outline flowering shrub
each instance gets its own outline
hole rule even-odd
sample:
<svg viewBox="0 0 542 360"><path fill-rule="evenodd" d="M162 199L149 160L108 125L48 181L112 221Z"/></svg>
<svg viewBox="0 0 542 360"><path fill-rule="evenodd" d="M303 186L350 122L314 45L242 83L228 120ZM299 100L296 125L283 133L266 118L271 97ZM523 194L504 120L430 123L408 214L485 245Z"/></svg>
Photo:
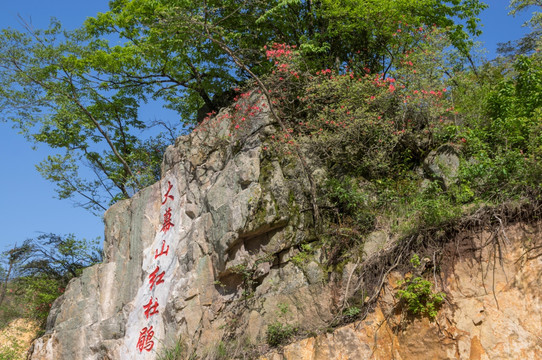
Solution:
<svg viewBox="0 0 542 360"><path fill-rule="evenodd" d="M272 97L271 102L287 125L287 129L270 137L270 148L280 154L289 154L292 148L303 145L322 160L339 183L352 183L348 187L355 190L349 201L337 202L332 192L328 193L332 204L341 204L344 209L353 208L355 212L341 212L360 220L360 230L371 231L374 213L390 214L406 224L403 230L435 225L452 220L463 214L462 205L469 202L484 202L532 193L539 167L541 129L537 120L540 99L536 95L541 87L542 77L536 53L531 59L520 59L513 68L517 76L499 82L493 92L476 90L477 84L463 80L472 73L465 66L465 60L451 50L447 30L431 26L414 26L399 22L394 36L396 40L389 49L395 65L380 73L373 73L362 63L356 63L354 54L351 60L336 67L312 71L304 63L302 54L293 46L274 44L265 50L275 69L265 80ZM454 150L461 159L456 181L446 188L436 182L423 183L429 175L424 169L427 154L443 145ZM464 95L474 91L479 91L476 96L488 99L486 111L469 107L472 100ZM509 189L504 197L496 196L503 188ZM357 201L360 197L372 200L364 205Z"/></svg>
<svg viewBox="0 0 542 360"><path fill-rule="evenodd" d="M449 121L455 110L448 95L448 84L443 72L444 67L441 49L447 46L445 32L436 28L410 27L406 24L399 24L397 36L407 38L404 42L397 41L392 50L399 66L384 73L371 73L367 67L352 61L336 69L321 69L313 73L304 65L301 54L296 48L281 44L274 44L268 48L266 54L276 67L265 83L272 91L272 105L279 109L281 115L288 123L288 130L271 138L275 145L283 149L289 146L297 146L300 141L310 144L328 163L331 168L352 172L370 178L379 178L416 161L435 144L435 137Z"/></svg>
<svg viewBox="0 0 542 360"><path fill-rule="evenodd" d="M272 107L285 126L277 127L276 132L270 135L263 149L278 157L299 154L297 148L302 147L322 162L329 171L328 188L320 188L336 211L359 223L358 231L367 232L379 223L404 223L397 229L406 231L425 226L435 226L463 215L462 205L472 202L484 202L523 196L534 191L537 175L541 173L539 163L542 131L537 120L539 114L540 62L535 55L516 64L514 70L515 76L489 85L465 67L466 61L451 50L447 30L431 26L414 26L398 21L393 41L387 50L393 61L384 72L374 73L353 54L351 59L332 68L313 70L306 63L302 51L287 44L272 44L263 49L274 69L263 79L266 89L239 91L232 111L216 117L210 115L195 131L204 131L219 124L227 117L230 123L230 135L247 128L251 118ZM445 187L430 174L424 162L428 154L444 145L461 158L455 181ZM507 188L504 198L497 194ZM348 197L336 197L344 192Z"/></svg>

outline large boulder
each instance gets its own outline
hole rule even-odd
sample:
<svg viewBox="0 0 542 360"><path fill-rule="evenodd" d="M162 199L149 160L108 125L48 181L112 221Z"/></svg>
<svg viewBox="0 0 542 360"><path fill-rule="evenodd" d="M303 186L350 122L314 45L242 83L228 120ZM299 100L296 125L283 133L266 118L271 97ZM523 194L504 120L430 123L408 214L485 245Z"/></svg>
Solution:
<svg viewBox="0 0 542 360"><path fill-rule="evenodd" d="M323 272L318 266L311 266L310 278L289 259L298 252L297 246L309 239L313 221L307 197L309 184L296 158L279 151L270 152L266 141L276 130L263 97L255 92L242 98L235 108L227 109L201 123L191 134L179 138L165 153L161 181L112 207L105 214L104 262L85 270L82 276L73 280L64 293L53 305L45 335L34 342L29 359L154 359L161 350L171 346L181 339L188 352L196 351L201 355L211 354L224 338L235 339L253 345L265 342L267 325L276 321L278 312L283 321L308 327L324 326L331 318L331 296L323 290ZM239 112L250 108L250 117L240 121Z"/></svg>
<svg viewBox="0 0 542 360"><path fill-rule="evenodd" d="M438 181L444 189L448 189L457 180L459 165L459 157L455 148L451 145L444 145L430 152L425 159L423 163L423 167L425 172L430 179Z"/></svg>

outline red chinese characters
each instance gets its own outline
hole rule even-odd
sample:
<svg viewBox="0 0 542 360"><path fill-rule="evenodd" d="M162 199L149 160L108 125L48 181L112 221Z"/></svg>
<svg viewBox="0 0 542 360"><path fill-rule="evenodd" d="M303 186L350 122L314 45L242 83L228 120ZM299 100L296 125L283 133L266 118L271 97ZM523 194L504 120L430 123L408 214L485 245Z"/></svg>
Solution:
<svg viewBox="0 0 542 360"><path fill-rule="evenodd" d="M169 194L173 186L169 180L168 182L168 189L165 195L164 196L164 200L162 201L162 205L163 205L167 202L168 198L172 200L174 200L174 196Z"/></svg>
<svg viewBox="0 0 542 360"><path fill-rule="evenodd" d="M144 351L150 352L153 348L154 344L153 338L154 334L153 326L145 326L140 332L138 341L136 346L140 353ZM158 298L151 296L148 302L142 306L143 314L146 320L159 313L159 305ZM151 291L160 284L164 283L165 271L160 272L160 266L156 266L155 270L149 274L149 285ZM166 233L176 225L172 223L172 210L169 206L165 211L163 218L163 223L160 232ZM161 248L155 249L154 260L161 256L168 256L169 250L169 245L166 245L166 240L162 240ZM163 198L162 205L164 205L170 200L174 200L174 196L170 193L173 187L170 181L168 181L168 188Z"/></svg>
<svg viewBox="0 0 542 360"><path fill-rule="evenodd" d="M159 305L157 300L155 298L153 302L153 297L151 297L148 304L144 305L143 307L145 311L144 312L146 319L148 319L150 315L151 316L156 314L159 313L158 309L157 309Z"/></svg>
<svg viewBox="0 0 542 360"><path fill-rule="evenodd" d="M155 250L155 259L163 255L165 255L167 256L169 250L169 246L168 244L166 249L165 246L165 240L163 240L162 243L162 245L160 253L158 253L158 249Z"/></svg>
<svg viewBox="0 0 542 360"><path fill-rule="evenodd" d="M164 216L164 222L161 231L162 232L166 233L170 228L174 226L174 225L171 221L172 214L171 213L171 208L168 208L165 213Z"/></svg>
<svg viewBox="0 0 542 360"><path fill-rule="evenodd" d="M165 274L165 271L158 273L160 269L158 265L155 270L149 275L149 278L150 290L152 290L154 286L155 286L164 282L163 278Z"/></svg>
<svg viewBox="0 0 542 360"><path fill-rule="evenodd" d="M154 345L154 341L151 340L154 336L154 331L152 330L152 326L148 328L144 327L139 334L139 338L137 341L137 348L141 354L143 350L147 351L151 351Z"/></svg>

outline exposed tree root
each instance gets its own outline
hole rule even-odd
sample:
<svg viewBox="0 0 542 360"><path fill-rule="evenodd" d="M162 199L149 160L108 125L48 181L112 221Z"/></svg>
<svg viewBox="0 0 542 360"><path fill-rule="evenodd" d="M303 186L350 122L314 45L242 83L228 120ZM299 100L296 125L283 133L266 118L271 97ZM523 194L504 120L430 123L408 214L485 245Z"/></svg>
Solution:
<svg viewBox="0 0 542 360"><path fill-rule="evenodd" d="M504 271L503 262L503 248L511 243L505 230L507 226L521 222L532 223L542 218L542 202L533 200L519 205L515 204L504 204L495 208L485 207L480 209L471 215L443 225L437 228L426 228L397 241L394 245L372 256L359 265L358 282L354 288L356 293L361 291L367 295L363 304L363 308L357 321L364 319L374 308L388 279L388 275L394 270L404 274L412 268L408 261L413 253L431 259L428 269L432 268L432 275L435 285L439 284L437 277L440 268L444 265L453 265L458 259L466 256L471 258L480 264L484 279L491 270L492 278L491 290L498 308L497 293L495 287L495 270L499 265ZM473 236L482 230L489 230L490 236L479 246L474 243ZM529 248L520 259L529 258L531 254L542 248L542 244ZM485 267L482 261L482 251L487 248L489 252L487 255L490 260ZM443 279L439 277L442 290L446 292ZM542 256L542 252L537 252L535 257Z"/></svg>

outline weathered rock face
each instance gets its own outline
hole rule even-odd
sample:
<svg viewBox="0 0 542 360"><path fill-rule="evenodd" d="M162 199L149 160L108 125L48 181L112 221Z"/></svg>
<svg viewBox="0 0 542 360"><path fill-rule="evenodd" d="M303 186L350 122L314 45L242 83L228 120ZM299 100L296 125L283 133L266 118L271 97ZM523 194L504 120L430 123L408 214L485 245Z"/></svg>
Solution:
<svg viewBox="0 0 542 360"><path fill-rule="evenodd" d="M244 346L264 343L266 325L280 317L285 322L322 326L332 318L330 309L331 295L323 290L323 273L315 262L305 272L288 260L296 254L295 246L306 240L312 219L306 199L306 178L294 159L280 161L270 155L262 141L275 131L262 99L254 93L239 106L255 109L250 120L237 127L232 124L232 112L224 111L204 123L190 135L178 139L175 145L167 148L162 169L162 181L113 206L105 215L104 263L85 270L82 276L72 281L63 296L54 303L48 322L46 334L34 343L29 359L155 359L162 348L167 348L181 338L188 350L195 349L202 356L210 356L223 338L234 339Z"/></svg>
<svg viewBox="0 0 542 360"><path fill-rule="evenodd" d="M167 149L163 164L161 181L109 209L105 216L104 263L85 270L80 278L74 279L53 306L44 336L35 341L28 357L33 360L88 359L155 359L161 351L182 340L186 357L194 353L201 359L234 358L241 353L252 359L268 349L266 335L270 325L297 327L304 334L320 334L289 345L261 359L539 359L542 353L541 255L542 231L540 227L506 228L506 242L500 242L504 263L495 262L495 246L484 246L489 234L479 233L452 245L448 258L461 246L484 249L474 257L466 253L442 268L447 301L434 324L425 319L410 319L398 310L395 288L399 275L392 275L374 312L363 321L322 333L337 317L352 276L364 264L343 264L343 277L323 271L325 260L319 248L310 246L312 222L306 176L294 157L273 155L265 141L276 132L262 99L255 92L236 105L252 113L249 119L237 117L235 110L223 111ZM362 261L376 257L390 245L390 237L384 230L367 236ZM443 163L455 162L435 153L434 160L444 177ZM324 173L309 157L314 178L322 178Z"/></svg>
<svg viewBox="0 0 542 360"><path fill-rule="evenodd" d="M396 273L390 280L375 311L363 321L350 324L328 333L290 344L280 351L264 356L262 360L274 360L375 359L468 359L472 360L493 359L542 359L542 280L540 276L542 272L542 222L535 225L517 225L502 230L506 235L498 245L490 241L494 233L480 232L451 245L448 254L454 254L458 245L482 249L477 259L465 253L443 269L445 289L448 294L447 301L434 323L425 318L407 318L397 309L397 300L393 295L399 277ZM502 263L498 257L503 254Z"/></svg>
<svg viewBox="0 0 542 360"><path fill-rule="evenodd" d="M423 165L425 171L429 179L436 180L445 188L449 188L451 184L455 182L457 179L459 164L459 158L456 152L457 150L450 145L444 145L436 150L431 151L425 159Z"/></svg>

